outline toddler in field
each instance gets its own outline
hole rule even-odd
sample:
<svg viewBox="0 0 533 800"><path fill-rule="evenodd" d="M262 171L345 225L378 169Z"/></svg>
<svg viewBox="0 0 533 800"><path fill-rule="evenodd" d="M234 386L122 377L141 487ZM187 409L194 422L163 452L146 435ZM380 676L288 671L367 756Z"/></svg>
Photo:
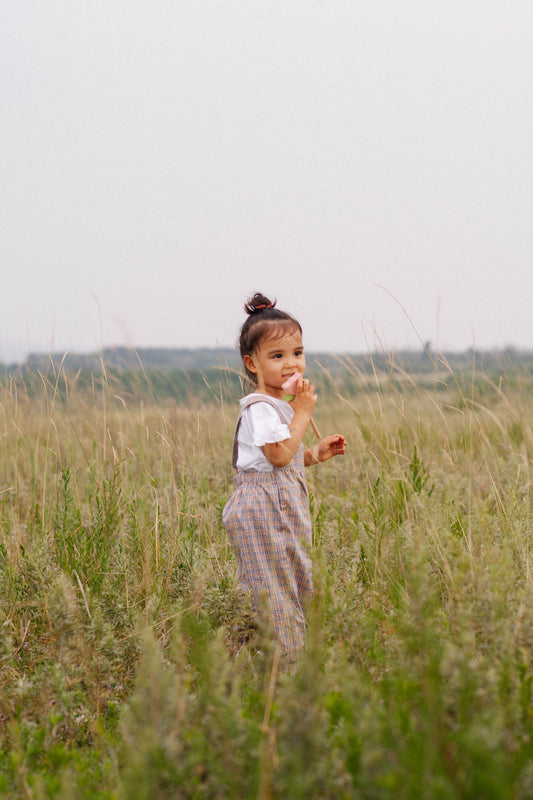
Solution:
<svg viewBox="0 0 533 800"><path fill-rule="evenodd" d="M312 569L310 551L312 531L307 488L303 468L345 453L346 443L342 435L334 434L321 440L314 447L304 450L302 442L317 400L314 388L304 377L305 365L301 326L291 315L280 310L264 295L257 293L244 305L248 316L242 327L239 340L240 352L247 375L255 386L255 391L242 399L233 443L233 465L237 471L236 480L237 488L224 509L223 522L238 564L241 582L251 593L257 610L264 595L274 631L286 663L294 663L305 644L305 613L312 595ZM295 374L290 401L284 400L284 383Z"/></svg>

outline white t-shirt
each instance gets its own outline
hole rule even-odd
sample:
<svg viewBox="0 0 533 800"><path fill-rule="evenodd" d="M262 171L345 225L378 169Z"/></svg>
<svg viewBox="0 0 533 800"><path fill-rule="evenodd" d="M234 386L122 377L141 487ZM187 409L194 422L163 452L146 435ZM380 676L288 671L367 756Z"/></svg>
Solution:
<svg viewBox="0 0 533 800"><path fill-rule="evenodd" d="M245 408L242 415L237 437L238 443L238 450L237 467L241 469L261 471L271 471L275 468L268 460L261 449L263 445L287 440L290 436L290 431L288 425L283 423L277 411L268 403L257 402ZM256 393L240 400L241 406L245 405L250 396L261 398L267 396L268 400L282 410L283 415L291 420L294 415L294 410L286 401L276 398Z"/></svg>

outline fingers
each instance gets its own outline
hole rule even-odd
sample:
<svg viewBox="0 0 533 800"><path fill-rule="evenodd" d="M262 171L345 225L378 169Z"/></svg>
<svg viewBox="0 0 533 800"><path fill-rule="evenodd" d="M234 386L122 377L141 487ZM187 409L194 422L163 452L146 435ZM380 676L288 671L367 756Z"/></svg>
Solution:
<svg viewBox="0 0 533 800"><path fill-rule="evenodd" d="M316 398L315 391L315 387L308 379L302 378L298 386L298 391L302 393L314 395Z"/></svg>
<svg viewBox="0 0 533 800"><path fill-rule="evenodd" d="M315 386L309 382L309 380L302 378L300 378L296 392L295 399L298 402L298 398L306 402L312 400L315 405L319 397L315 393Z"/></svg>
<svg viewBox="0 0 533 800"><path fill-rule="evenodd" d="M334 434L327 437L323 440L326 445L330 450L332 454L337 455L343 455L346 451L346 442L345 437L339 434Z"/></svg>
<svg viewBox="0 0 533 800"><path fill-rule="evenodd" d="M339 434L332 434L325 438L324 442L325 441L329 443L339 443L346 444L346 442L345 437Z"/></svg>

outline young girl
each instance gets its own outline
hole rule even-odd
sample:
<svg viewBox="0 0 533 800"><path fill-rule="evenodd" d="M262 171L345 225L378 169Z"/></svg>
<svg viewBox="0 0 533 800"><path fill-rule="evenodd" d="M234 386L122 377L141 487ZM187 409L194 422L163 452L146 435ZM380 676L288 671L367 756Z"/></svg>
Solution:
<svg viewBox="0 0 533 800"><path fill-rule="evenodd" d="M223 521L238 564L241 583L250 590L257 610L262 596L266 596L273 629L287 663L294 662L305 643L305 612L311 599L312 585L310 550L312 532L307 488L302 468L345 453L346 441L339 433L329 436L305 451L302 442L317 400L314 388L304 377L305 363L301 326L292 316L276 308L274 303L257 292L245 306L248 317L241 329L239 346L246 373L256 390L240 401L241 409L236 428L233 449L233 464L237 471L236 480L237 488L224 509ZM283 399L285 391L281 385L295 373L300 373L294 398L289 403Z"/></svg>

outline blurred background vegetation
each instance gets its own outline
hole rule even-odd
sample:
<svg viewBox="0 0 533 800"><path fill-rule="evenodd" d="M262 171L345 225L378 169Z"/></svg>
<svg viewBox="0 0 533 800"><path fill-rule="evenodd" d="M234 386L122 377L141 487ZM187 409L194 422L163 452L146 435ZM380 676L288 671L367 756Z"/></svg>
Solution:
<svg viewBox="0 0 533 800"><path fill-rule="evenodd" d="M12 382L30 396L41 391L43 381L56 385L57 391L64 395L68 390L63 376L68 375L68 383L73 387L94 391L95 385L110 384L116 392L126 399L149 401L171 399L179 403L193 403L235 399L250 389L244 378L237 352L231 348L166 349L148 348L132 349L116 347L89 354L71 353L31 354L20 364L0 364L0 382ZM307 373L319 389L335 389L338 393L352 395L365 390L369 382L400 383L406 391L413 378L430 389L453 376L453 382L465 387L474 380L483 383L487 376L493 381L528 383L533 374L533 352L507 348L495 351L433 352L429 343L418 351L381 352L361 354L307 353ZM55 381L60 373L64 379Z"/></svg>

